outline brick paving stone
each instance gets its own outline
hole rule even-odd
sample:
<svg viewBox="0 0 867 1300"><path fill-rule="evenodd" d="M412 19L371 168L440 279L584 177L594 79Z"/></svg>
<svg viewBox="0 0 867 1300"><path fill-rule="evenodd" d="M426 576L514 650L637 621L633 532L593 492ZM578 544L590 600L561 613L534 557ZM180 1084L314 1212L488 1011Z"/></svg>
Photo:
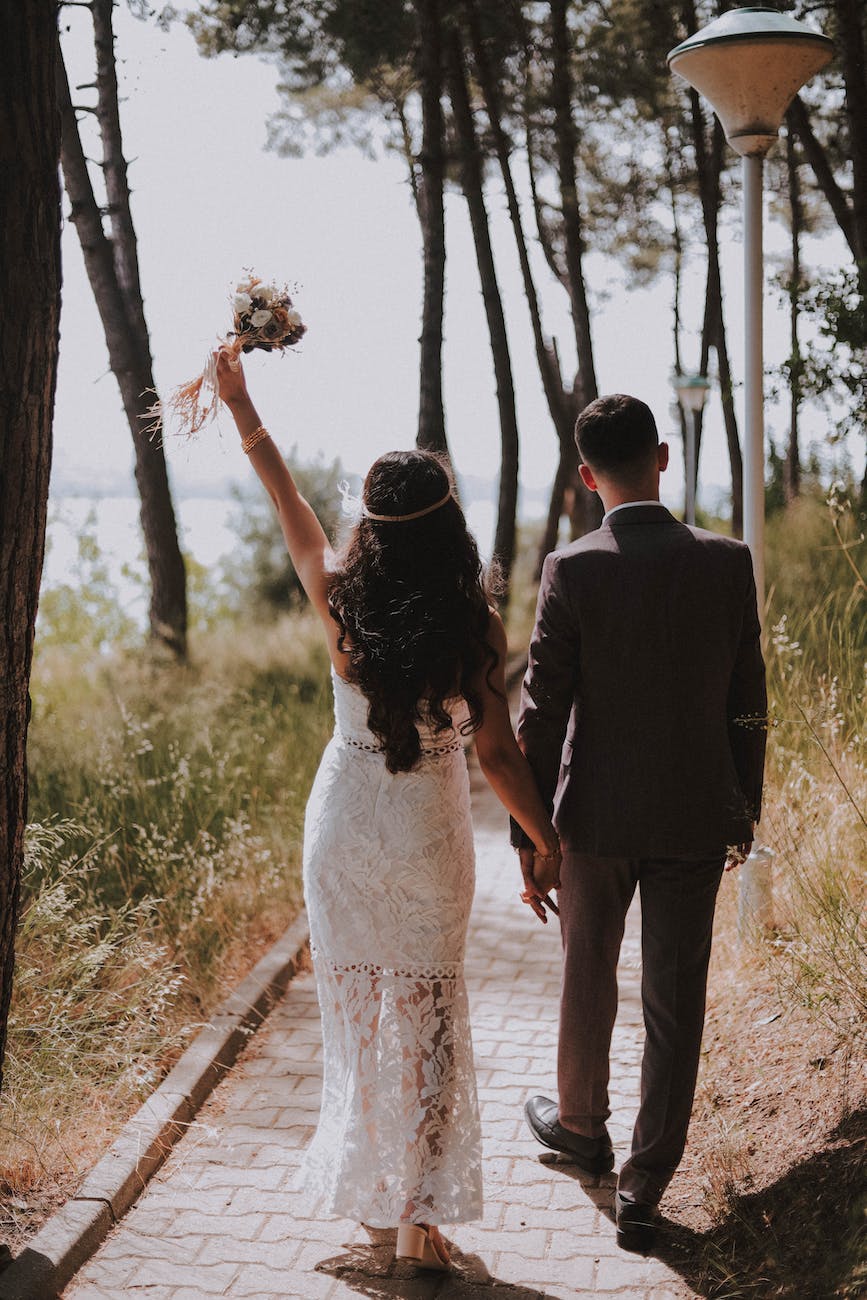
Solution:
<svg viewBox="0 0 867 1300"><path fill-rule="evenodd" d="M361 1295L386 1300L543 1300L598 1295L617 1300L683 1300L696 1294L665 1264L618 1250L611 1214L613 1177L592 1180L536 1143L523 1121L523 1101L535 1092L555 1096L560 947L555 922L543 930L518 901L517 865L508 844L506 820L474 772L478 881L468 943L467 970L484 1140L485 1213L482 1222L445 1228L455 1255L451 1275L423 1274L393 1260L393 1233L369 1234L354 1223L321 1216L317 1202L296 1188L299 1157L316 1124L321 1086L321 1034L312 972L301 973L136 1204L65 1291L66 1300L115 1300L140 1295L150 1300L207 1300L216 1295L263 1300L343 1300ZM612 1045L612 1134L619 1164L626 1154L638 1095L641 1046L640 949L631 913L621 963L621 1005Z"/></svg>

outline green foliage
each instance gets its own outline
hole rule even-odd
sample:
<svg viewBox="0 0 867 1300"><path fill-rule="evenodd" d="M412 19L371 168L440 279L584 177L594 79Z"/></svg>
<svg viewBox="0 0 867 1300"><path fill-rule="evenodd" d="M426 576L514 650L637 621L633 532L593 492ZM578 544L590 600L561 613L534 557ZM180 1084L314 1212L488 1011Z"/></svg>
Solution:
<svg viewBox="0 0 867 1300"><path fill-rule="evenodd" d="M768 955L785 1003L798 1002L831 1027L843 1042L860 1039L867 1026L867 936L864 929L867 876L867 773L863 761L864 736L867 732L867 587L860 575L867 567L867 548L859 519L838 489L827 506L815 497L805 498L771 520L768 528L770 589L766 623L771 729L769 748L767 807L761 831L777 854L779 933Z"/></svg>
<svg viewBox="0 0 867 1300"><path fill-rule="evenodd" d="M822 401L834 418L837 438L844 437L852 427L867 428L867 304L862 292L857 271L844 269L823 278L822 282L811 287L804 295L804 311L813 321L818 331L819 344L806 350L801 360L803 370L801 381L803 392Z"/></svg>
<svg viewBox="0 0 867 1300"><path fill-rule="evenodd" d="M108 564L98 545L96 530L96 504L93 504L76 536L76 557L71 567L71 580L43 588L40 594L37 629L38 642L43 646L74 646L94 652L99 652L110 646L132 645L138 638L136 624L123 610L117 589L110 576Z"/></svg>
<svg viewBox="0 0 867 1300"><path fill-rule="evenodd" d="M69 1193L82 1164L90 1164L137 1101L161 1078L185 1041L266 944L278 936L300 904L300 846L307 793L331 724L326 655L318 622L297 614L254 629L241 623L198 635L190 665L157 663L142 651L95 655L88 649L40 642L32 679L33 711L30 732L30 826L0 1128L4 1135L0 1187L17 1195L58 1187Z"/></svg>
<svg viewBox="0 0 867 1300"><path fill-rule="evenodd" d="M25 1074L62 1089L108 1080L114 1085L122 1074L139 1086L152 1081L154 1048L161 1052L176 1037L163 1018L176 1000L183 978L166 943L159 941L155 921L158 902L153 897L126 900L113 909L99 903L96 881L106 844L74 820L55 818L28 826L22 887L24 902L17 942L15 1001L9 1027L9 1089L20 1098L15 1082ZM76 846L83 841L88 845L81 853Z"/></svg>
<svg viewBox="0 0 867 1300"><path fill-rule="evenodd" d="M225 579L233 602L239 609L259 615L298 608L306 599L289 556L273 505L258 484L248 493L234 491L239 510L235 520L235 527L244 550L240 557L225 566ZM344 476L339 459L329 464L321 458L313 462L301 463L294 448L285 458L300 491L310 504L331 540L335 541L339 529L341 500L339 486Z"/></svg>

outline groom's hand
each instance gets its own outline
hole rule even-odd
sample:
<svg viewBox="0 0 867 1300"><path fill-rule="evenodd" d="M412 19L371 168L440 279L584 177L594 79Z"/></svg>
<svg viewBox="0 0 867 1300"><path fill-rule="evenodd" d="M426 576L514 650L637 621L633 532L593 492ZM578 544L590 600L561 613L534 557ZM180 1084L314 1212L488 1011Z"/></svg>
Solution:
<svg viewBox="0 0 867 1300"><path fill-rule="evenodd" d="M559 852L546 857L541 857L532 846L519 848L519 856L524 886L521 896L522 901L531 907L543 924L547 924L546 906L556 913L558 909L549 896L551 889L560 889L560 870L561 856Z"/></svg>
<svg viewBox="0 0 867 1300"><path fill-rule="evenodd" d="M725 870L728 872L740 866L747 860L752 848L753 841L752 839L737 845L732 845L728 846L725 864ZM756 825L753 822L753 831Z"/></svg>
<svg viewBox="0 0 867 1300"><path fill-rule="evenodd" d="M535 849L531 846L519 848L519 857L524 887L521 895L522 901L529 905L543 923L547 925L547 917L542 899L544 896L535 882L533 871L535 856Z"/></svg>

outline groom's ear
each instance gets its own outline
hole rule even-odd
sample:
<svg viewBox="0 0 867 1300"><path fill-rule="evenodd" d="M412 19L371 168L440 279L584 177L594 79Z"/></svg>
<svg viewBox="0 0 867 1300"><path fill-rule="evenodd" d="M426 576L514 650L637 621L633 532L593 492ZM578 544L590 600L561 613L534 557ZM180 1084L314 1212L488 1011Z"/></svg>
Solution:
<svg viewBox="0 0 867 1300"><path fill-rule="evenodd" d="M578 468L579 474L586 487L591 491L595 492L598 491L598 485L589 466L583 463L579 463Z"/></svg>
<svg viewBox="0 0 867 1300"><path fill-rule="evenodd" d="M664 472L667 468L669 463L670 450L668 442L660 442L658 446L658 465L660 472Z"/></svg>

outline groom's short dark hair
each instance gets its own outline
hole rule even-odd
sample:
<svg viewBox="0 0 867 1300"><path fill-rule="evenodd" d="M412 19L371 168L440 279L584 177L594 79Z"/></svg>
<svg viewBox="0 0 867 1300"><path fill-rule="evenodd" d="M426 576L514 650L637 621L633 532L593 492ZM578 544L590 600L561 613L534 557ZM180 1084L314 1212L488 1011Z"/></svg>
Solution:
<svg viewBox="0 0 867 1300"><path fill-rule="evenodd" d="M636 470L641 469L654 457L659 442L657 428L652 412L647 405L638 399L624 394L614 394L601 397L590 403L578 416L575 427L575 440L581 458L590 468L612 476L629 475Z"/></svg>

